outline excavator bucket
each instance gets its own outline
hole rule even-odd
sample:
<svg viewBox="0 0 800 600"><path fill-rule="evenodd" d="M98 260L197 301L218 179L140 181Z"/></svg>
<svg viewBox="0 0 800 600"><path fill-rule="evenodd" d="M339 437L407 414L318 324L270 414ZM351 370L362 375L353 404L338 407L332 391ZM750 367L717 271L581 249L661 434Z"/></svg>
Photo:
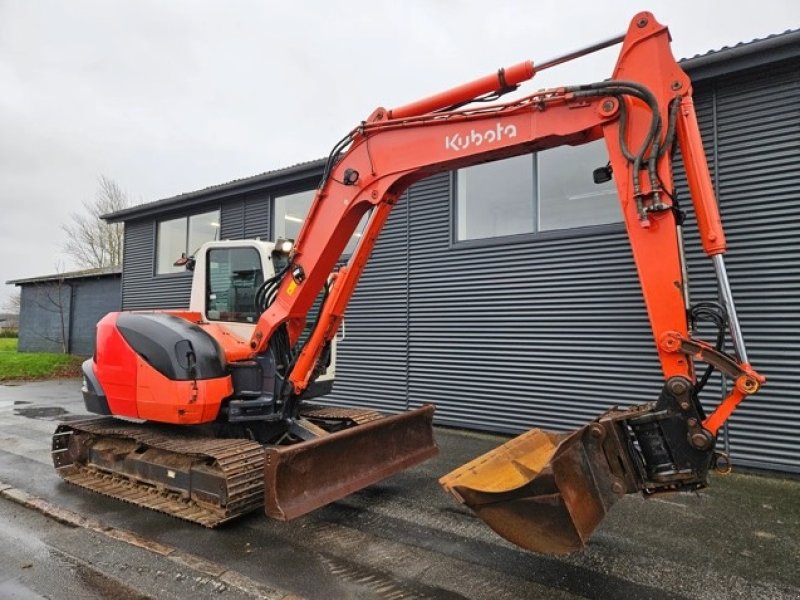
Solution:
<svg viewBox="0 0 800 600"><path fill-rule="evenodd" d="M460 501L471 509L498 534L520 547L544 554L565 554L582 549L591 534L617 499L630 490L628 481L613 471L611 465L628 464L627 453L613 424L604 424L597 421L568 434L559 434L533 429L462 466L441 478L439 483Z"/></svg>
<svg viewBox="0 0 800 600"><path fill-rule="evenodd" d="M298 517L419 463L437 454L438 450L433 437L432 423L434 407L427 405L415 410L365 423L334 433L290 446L267 448L265 468L265 505L267 516L286 521Z"/></svg>

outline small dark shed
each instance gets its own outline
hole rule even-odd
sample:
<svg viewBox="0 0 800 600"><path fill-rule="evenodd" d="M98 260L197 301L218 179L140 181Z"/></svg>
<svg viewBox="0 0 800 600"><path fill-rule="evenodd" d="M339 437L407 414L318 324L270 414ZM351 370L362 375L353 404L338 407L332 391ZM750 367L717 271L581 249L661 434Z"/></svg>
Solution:
<svg viewBox="0 0 800 600"><path fill-rule="evenodd" d="M20 286L19 352L66 352L78 355L92 355L95 347L95 325L107 313L121 309L121 267L112 267L77 271L10 281L6 283Z"/></svg>

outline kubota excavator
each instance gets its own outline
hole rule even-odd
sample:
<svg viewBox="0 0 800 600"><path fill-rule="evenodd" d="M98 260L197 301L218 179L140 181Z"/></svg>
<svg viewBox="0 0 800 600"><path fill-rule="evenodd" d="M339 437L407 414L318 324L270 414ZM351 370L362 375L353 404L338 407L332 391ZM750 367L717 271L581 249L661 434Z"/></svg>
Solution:
<svg viewBox="0 0 800 600"><path fill-rule="evenodd" d="M532 430L441 478L440 483L502 536L524 548L551 554L579 550L614 502L627 493L654 494L703 488L718 456L714 448L718 432L738 404L765 382L749 364L724 264L726 245L692 102L691 82L671 55L668 30L646 11L634 17L626 34L541 64L524 62L472 82L393 110L379 108L333 147L309 213L292 248L273 248L274 267L255 290L249 338L215 323L209 312L112 313L99 324L96 356L85 365L87 409L110 417L60 424L53 440L53 458L60 475L69 481L129 501L212 526L264 504L270 517L292 519L434 455L431 406L391 418L347 408L309 407L305 398L326 365L347 305L386 219L409 185L432 174L555 147L605 139L610 165L595 171L595 180L607 180L613 173L665 382L659 396L632 407L611 409L571 434ZM673 187L672 156L680 147L702 246L715 265L721 304L689 305L682 237L683 216ZM545 90L505 103L490 103L540 71L575 57L619 43L623 44L612 78L597 83ZM734 381L729 395L707 416L697 397L713 367ZM690 322L710 314L720 330L715 345L690 337ZM366 213L370 217L346 266L334 269L357 226ZM304 334L309 313L322 294L314 326ZM723 352L724 329L729 329L734 354ZM700 377L695 370L696 360L708 365ZM136 418L146 423L132 423L115 417Z"/></svg>

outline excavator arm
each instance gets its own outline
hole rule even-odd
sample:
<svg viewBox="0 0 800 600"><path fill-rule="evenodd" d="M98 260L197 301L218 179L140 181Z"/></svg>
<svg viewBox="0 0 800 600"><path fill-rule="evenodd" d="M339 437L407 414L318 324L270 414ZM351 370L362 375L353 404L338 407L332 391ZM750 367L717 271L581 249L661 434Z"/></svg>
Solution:
<svg viewBox="0 0 800 600"><path fill-rule="evenodd" d="M660 398L626 410L612 409L590 424L567 436L533 430L442 478L441 484L503 536L528 549L562 553L582 547L611 504L625 493L649 493L703 488L713 457L717 432L742 398L755 393L764 380L749 364L723 262L726 244L693 107L690 81L671 55L668 30L647 12L633 18L626 34L589 48L593 50L622 41L622 48L612 78L598 83L545 90L505 103L483 104L474 101L498 98L560 59L539 66L527 61L456 88L396 109L379 108L332 149L322 180L284 272L276 279L274 299L261 315L250 342L256 356L295 349L275 361L283 366L279 394L286 416L291 417L341 323L349 300L390 212L411 184L436 173L562 146L605 140L665 382ZM674 145L680 147L703 249L713 259L724 307L719 311L730 326L734 355L690 336L690 314L682 245L682 213L676 201L672 172L672 156ZM731 394L707 417L697 397L696 359L711 365L735 381ZM364 215L370 217L348 264L329 277ZM325 289L324 299L316 324L305 342L300 341L311 306Z"/></svg>

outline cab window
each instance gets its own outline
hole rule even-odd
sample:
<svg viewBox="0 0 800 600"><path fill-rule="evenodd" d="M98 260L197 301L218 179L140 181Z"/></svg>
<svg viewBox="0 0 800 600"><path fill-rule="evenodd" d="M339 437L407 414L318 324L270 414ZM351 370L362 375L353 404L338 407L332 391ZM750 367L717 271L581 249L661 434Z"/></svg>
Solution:
<svg viewBox="0 0 800 600"><path fill-rule="evenodd" d="M263 272L259 252L253 248L215 248L208 251L207 275L206 318L211 321L255 323L259 316L255 303L256 291L263 282Z"/></svg>

